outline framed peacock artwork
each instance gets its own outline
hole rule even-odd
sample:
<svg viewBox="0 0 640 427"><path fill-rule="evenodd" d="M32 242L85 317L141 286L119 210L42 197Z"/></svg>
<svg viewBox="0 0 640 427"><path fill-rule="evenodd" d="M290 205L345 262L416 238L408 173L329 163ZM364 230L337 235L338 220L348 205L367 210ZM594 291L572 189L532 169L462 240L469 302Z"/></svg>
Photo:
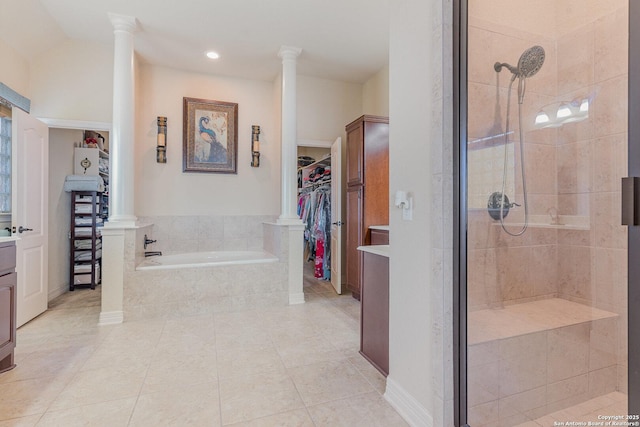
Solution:
<svg viewBox="0 0 640 427"><path fill-rule="evenodd" d="M237 151L238 103L183 97L183 172L229 173L237 174Z"/></svg>

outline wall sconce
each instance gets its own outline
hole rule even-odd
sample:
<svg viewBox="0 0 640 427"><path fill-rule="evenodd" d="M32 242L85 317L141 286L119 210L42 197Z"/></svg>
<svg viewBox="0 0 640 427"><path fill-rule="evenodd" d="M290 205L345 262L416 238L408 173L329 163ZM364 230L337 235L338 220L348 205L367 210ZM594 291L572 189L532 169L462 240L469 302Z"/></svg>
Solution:
<svg viewBox="0 0 640 427"><path fill-rule="evenodd" d="M259 143L260 125L252 125L252 145L251 143L252 158L251 167L259 167L260 161Z"/></svg>
<svg viewBox="0 0 640 427"><path fill-rule="evenodd" d="M157 163L166 163L166 146L167 124L167 117L157 116L157 124L158 128L157 135L157 149L156 147L157 154L156 159Z"/></svg>

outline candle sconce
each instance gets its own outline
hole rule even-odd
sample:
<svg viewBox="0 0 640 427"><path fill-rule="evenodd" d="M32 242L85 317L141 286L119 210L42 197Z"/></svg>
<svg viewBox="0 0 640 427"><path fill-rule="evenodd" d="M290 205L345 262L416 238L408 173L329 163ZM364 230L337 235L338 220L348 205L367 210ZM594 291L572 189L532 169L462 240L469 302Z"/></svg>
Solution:
<svg viewBox="0 0 640 427"><path fill-rule="evenodd" d="M157 137L157 149L156 147L157 154L156 159L157 163L166 163L166 146L167 124L167 117L158 116L157 119L158 132Z"/></svg>
<svg viewBox="0 0 640 427"><path fill-rule="evenodd" d="M260 125L252 125L252 142L251 144L252 158L251 167L259 167L260 161L259 139L260 129Z"/></svg>

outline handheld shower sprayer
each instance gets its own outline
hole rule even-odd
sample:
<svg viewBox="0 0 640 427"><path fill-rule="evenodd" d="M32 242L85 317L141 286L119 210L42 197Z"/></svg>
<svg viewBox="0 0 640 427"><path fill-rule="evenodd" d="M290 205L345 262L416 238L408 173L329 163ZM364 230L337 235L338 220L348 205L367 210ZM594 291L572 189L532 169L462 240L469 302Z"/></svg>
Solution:
<svg viewBox="0 0 640 427"><path fill-rule="evenodd" d="M528 226L528 205L525 172L524 161L524 136L522 126L522 112L521 105L523 104L526 85L526 79L536 74L541 68L545 59L545 50L540 46L536 45L524 51L519 59L517 68L507 63L495 62L494 69L497 73L501 72L502 68L507 68L512 74L508 92L506 124L504 147L504 164L502 186L501 192L495 192L490 197L488 205L489 213L493 219L499 220L503 230L508 234L514 236L520 236L525 232ZM513 83L516 78L518 78L518 108L520 157L520 161L525 219L524 224L520 230L516 232L511 232L505 227L504 220L510 208L519 205L515 203L509 203L505 193L507 176L508 154L507 148L508 144L511 90Z"/></svg>

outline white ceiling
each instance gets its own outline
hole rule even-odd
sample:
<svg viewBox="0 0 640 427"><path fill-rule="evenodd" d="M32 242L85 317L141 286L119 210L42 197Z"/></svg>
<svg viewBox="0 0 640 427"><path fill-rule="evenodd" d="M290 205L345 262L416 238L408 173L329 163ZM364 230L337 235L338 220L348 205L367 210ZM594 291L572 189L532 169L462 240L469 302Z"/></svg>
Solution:
<svg viewBox="0 0 640 427"><path fill-rule="evenodd" d="M278 51L281 45L300 47L303 51L298 61L298 74L351 82L364 82L388 63L389 0L91 0L0 0L0 38L30 60L70 38L113 45L113 28L108 17L108 12L135 17L139 27L135 37L135 50L143 62L198 72L272 81L281 69ZM203 53L213 49L222 56L219 60L209 60Z"/></svg>

